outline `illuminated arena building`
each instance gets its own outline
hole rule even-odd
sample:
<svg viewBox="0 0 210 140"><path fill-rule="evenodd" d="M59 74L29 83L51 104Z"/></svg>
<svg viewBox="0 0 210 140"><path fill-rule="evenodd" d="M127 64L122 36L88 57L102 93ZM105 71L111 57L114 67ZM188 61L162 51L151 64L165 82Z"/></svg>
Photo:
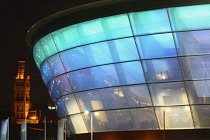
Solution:
<svg viewBox="0 0 210 140"><path fill-rule="evenodd" d="M94 133L94 138L100 138L100 140L122 140L132 134L129 139L148 139L157 140L162 139L165 134L166 138L172 136L172 129L178 137L174 139L180 139L179 133L191 131L194 138L194 132L209 131L210 125L210 5L210 1L198 0L179 0L175 1L171 0L165 1L141 0L113 0L115 1L98 2L77 7L62 11L49 17L34 25L29 31L27 35L27 41L29 45L33 50L34 59L39 69L44 82L48 89L50 95L55 104L59 118L67 118L67 131L69 135L73 135L79 139L83 136L88 136L92 129ZM164 133L166 128L168 135ZM105 132L110 132L107 136Z"/></svg>

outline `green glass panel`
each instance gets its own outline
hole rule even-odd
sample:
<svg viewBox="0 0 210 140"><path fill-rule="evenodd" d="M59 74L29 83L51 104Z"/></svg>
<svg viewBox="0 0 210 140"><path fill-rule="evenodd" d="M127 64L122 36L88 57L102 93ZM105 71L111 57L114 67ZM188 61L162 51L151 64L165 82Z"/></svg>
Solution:
<svg viewBox="0 0 210 140"><path fill-rule="evenodd" d="M40 68L40 65L45 59L46 58L41 45L40 42L37 42L34 47L33 50L33 54L35 62L38 68Z"/></svg>
<svg viewBox="0 0 210 140"><path fill-rule="evenodd" d="M55 44L51 35L52 34L49 34L47 35L40 40L40 42L42 46L45 53L46 57L48 57L58 52L57 51Z"/></svg>
<svg viewBox="0 0 210 140"><path fill-rule="evenodd" d="M206 5L186 6L183 7L169 8L169 13L172 25L172 29L175 31L191 30L206 29L210 29L210 24L206 24L209 23L210 23L210 4L208 4Z"/></svg>
<svg viewBox="0 0 210 140"><path fill-rule="evenodd" d="M103 24L102 25L106 35L107 40L108 39L113 39L125 37L132 36L132 32L129 21L128 16L126 14L123 14L119 15L103 18L102 21Z"/></svg>
<svg viewBox="0 0 210 140"><path fill-rule="evenodd" d="M155 33L166 32L171 31L171 30L167 13L166 9L157 9L159 10L154 10L139 12L130 13L129 15L131 23L133 29L134 35L139 35Z"/></svg>
<svg viewBox="0 0 210 140"><path fill-rule="evenodd" d="M78 33L77 34L77 29L75 25L71 26L69 26L56 31L52 33L53 38L55 42L56 46L58 50L58 51L62 51L67 49L81 45L80 39Z"/></svg>
<svg viewBox="0 0 210 140"><path fill-rule="evenodd" d="M82 45L91 43L100 41L105 40L106 40L106 37L102 26L101 19L96 19L94 20L93 20L85 22L78 24L76 24L78 33L81 40Z"/></svg>

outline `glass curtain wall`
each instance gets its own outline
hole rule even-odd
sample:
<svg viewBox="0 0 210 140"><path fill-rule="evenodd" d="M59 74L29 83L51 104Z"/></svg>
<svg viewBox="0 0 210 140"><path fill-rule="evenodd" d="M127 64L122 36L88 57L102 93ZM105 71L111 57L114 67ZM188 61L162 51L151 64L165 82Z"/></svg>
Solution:
<svg viewBox="0 0 210 140"><path fill-rule="evenodd" d="M49 34L40 39L34 46L33 53L35 62L40 70L43 80L48 88L50 96L56 105L57 112L60 118L67 118L67 133L72 134L89 133L92 124L94 132L134 130L153 130L164 129L164 121L166 129L191 129L210 128L210 23L210 4L205 5L200 5L177 7L128 13L101 18L83 22L60 29ZM93 120L91 125L91 114Z"/></svg>

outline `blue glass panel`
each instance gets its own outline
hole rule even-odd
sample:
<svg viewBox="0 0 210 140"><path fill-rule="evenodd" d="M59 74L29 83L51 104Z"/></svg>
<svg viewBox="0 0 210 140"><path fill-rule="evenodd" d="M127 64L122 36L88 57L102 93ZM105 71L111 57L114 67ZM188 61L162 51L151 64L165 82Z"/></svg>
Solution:
<svg viewBox="0 0 210 140"><path fill-rule="evenodd" d="M57 84L55 80L54 79L50 81L47 86L48 90L50 96L53 100L60 96L60 92L57 86Z"/></svg>
<svg viewBox="0 0 210 140"><path fill-rule="evenodd" d="M181 55L197 55L206 54L210 54L210 40L209 36L210 34L210 30L205 30L201 31L197 31L185 32L181 32L175 33L176 42L178 49L178 54Z"/></svg>
<svg viewBox="0 0 210 140"><path fill-rule="evenodd" d="M181 61L182 66L184 74L184 78L188 80L197 79L210 79L210 55L205 55L207 56L196 56L188 57L184 57L180 59Z"/></svg>
<svg viewBox="0 0 210 140"><path fill-rule="evenodd" d="M53 32L52 35L56 45L58 49L58 51L62 51L73 47L81 45L80 39L78 34L77 31L76 25L71 25L73 26L69 26Z"/></svg>
<svg viewBox="0 0 210 140"><path fill-rule="evenodd" d="M172 34L170 33L166 33L168 34L163 34L153 35L143 36L137 37L137 41L139 52L140 50L140 55L142 59L157 58L167 57L172 56L176 56L176 51L174 43Z"/></svg>
<svg viewBox="0 0 210 140"><path fill-rule="evenodd" d="M173 30L177 31L190 30L204 29L208 29L210 28L210 24L206 24L206 23L210 23L210 6L208 3L207 5L203 5L187 6L181 7L169 8L169 13L172 25Z"/></svg>
<svg viewBox="0 0 210 140"><path fill-rule="evenodd" d="M55 80L59 89L61 94L64 95L70 93L72 93L72 89L70 85L69 81L66 74L59 76L55 78Z"/></svg>
<svg viewBox="0 0 210 140"><path fill-rule="evenodd" d="M88 110L90 111L94 110L107 109L121 108L145 106L150 106L152 105L149 93L146 85L139 85L137 86L129 86L119 87L107 88L103 89L93 90L82 92L77 93L75 94L78 101L79 101L81 109L84 111Z"/></svg>
<svg viewBox="0 0 210 140"><path fill-rule="evenodd" d="M172 83L167 83L151 84L149 85L150 89L150 94L151 92L152 99L154 106L161 106L178 105L189 105L188 100L185 88L184 83L180 82L170 82Z"/></svg>
<svg viewBox="0 0 210 140"><path fill-rule="evenodd" d="M130 13L129 15L131 22L132 27L134 32L134 35L139 35L155 33L166 32L171 31L171 30L167 13L166 9L160 9L156 10L153 10L140 12Z"/></svg>
<svg viewBox="0 0 210 140"><path fill-rule="evenodd" d="M131 62L123 63L112 65L108 65L84 69L70 73L68 74L71 81L72 85L74 91L79 91L96 88L113 86L116 85L123 85L141 83L145 83L145 80L143 74L142 67L140 63L141 62L135 61L137 62Z"/></svg>
<svg viewBox="0 0 210 140"><path fill-rule="evenodd" d="M48 59L49 64L52 71L54 75L55 76L59 75L65 72L64 68L59 55L57 54L53 56Z"/></svg>
<svg viewBox="0 0 210 140"><path fill-rule="evenodd" d="M167 58L169 59L164 59L148 60L144 60L143 62L146 75L148 82L158 82L169 81L173 81L182 80L182 77L179 63L177 58Z"/></svg>
<svg viewBox="0 0 210 140"><path fill-rule="evenodd" d="M193 104L210 104L210 80L206 80L204 81L190 81L186 82L186 86L188 94L189 100L190 98L190 103Z"/></svg>
<svg viewBox="0 0 210 140"><path fill-rule="evenodd" d="M40 65L45 59L46 58L41 45L40 42L37 42L34 47L33 50L33 56L35 61L38 68L40 68Z"/></svg>
<svg viewBox="0 0 210 140"><path fill-rule="evenodd" d="M51 71L50 67L47 61L44 61L42 65L40 67L40 72L43 80L45 84L46 86L47 84L47 82L53 78L53 75Z"/></svg>
<svg viewBox="0 0 210 140"><path fill-rule="evenodd" d="M89 45L76 48L66 51L61 53L61 58L64 64L66 70L69 71L87 67L92 66L110 63L125 61L135 60L139 59L135 43L133 38L125 38L127 39L122 39L104 42Z"/></svg>
<svg viewBox="0 0 210 140"><path fill-rule="evenodd" d="M63 101L64 101L69 115L70 114L80 113L80 111L77 103L75 99L74 94L70 94L68 95L67 95L63 97Z"/></svg>
<svg viewBox="0 0 210 140"><path fill-rule="evenodd" d="M50 35L52 34L49 34L44 37L40 39L40 42L42 46L45 53L46 57L48 57L58 52L53 40L52 36Z"/></svg>
<svg viewBox="0 0 210 140"><path fill-rule="evenodd" d="M55 105L58 116L61 118L67 115L68 114L66 108L64 101L63 102L62 98L59 98L59 99L55 101Z"/></svg>

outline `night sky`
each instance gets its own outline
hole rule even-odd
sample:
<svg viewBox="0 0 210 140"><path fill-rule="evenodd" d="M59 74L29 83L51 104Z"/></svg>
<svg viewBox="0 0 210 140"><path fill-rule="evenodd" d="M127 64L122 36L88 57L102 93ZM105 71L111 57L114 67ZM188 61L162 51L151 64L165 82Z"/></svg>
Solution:
<svg viewBox="0 0 210 140"><path fill-rule="evenodd" d="M46 93L46 88L42 80L38 69L35 65L34 61L32 57L32 50L27 46L26 41L26 34L29 28L37 22L42 19L55 13L78 5L84 4L95 1L97 0L17 0L11 1L13 0L8 0L1 3L0 14L0 19L1 17L0 24L1 29L0 32L1 48L0 63L0 105L7 105L13 101L13 83L17 70L17 63L21 56L21 51L24 59L28 62L30 67L31 81L31 101L36 104L43 103L44 99L43 98L48 96Z"/></svg>

